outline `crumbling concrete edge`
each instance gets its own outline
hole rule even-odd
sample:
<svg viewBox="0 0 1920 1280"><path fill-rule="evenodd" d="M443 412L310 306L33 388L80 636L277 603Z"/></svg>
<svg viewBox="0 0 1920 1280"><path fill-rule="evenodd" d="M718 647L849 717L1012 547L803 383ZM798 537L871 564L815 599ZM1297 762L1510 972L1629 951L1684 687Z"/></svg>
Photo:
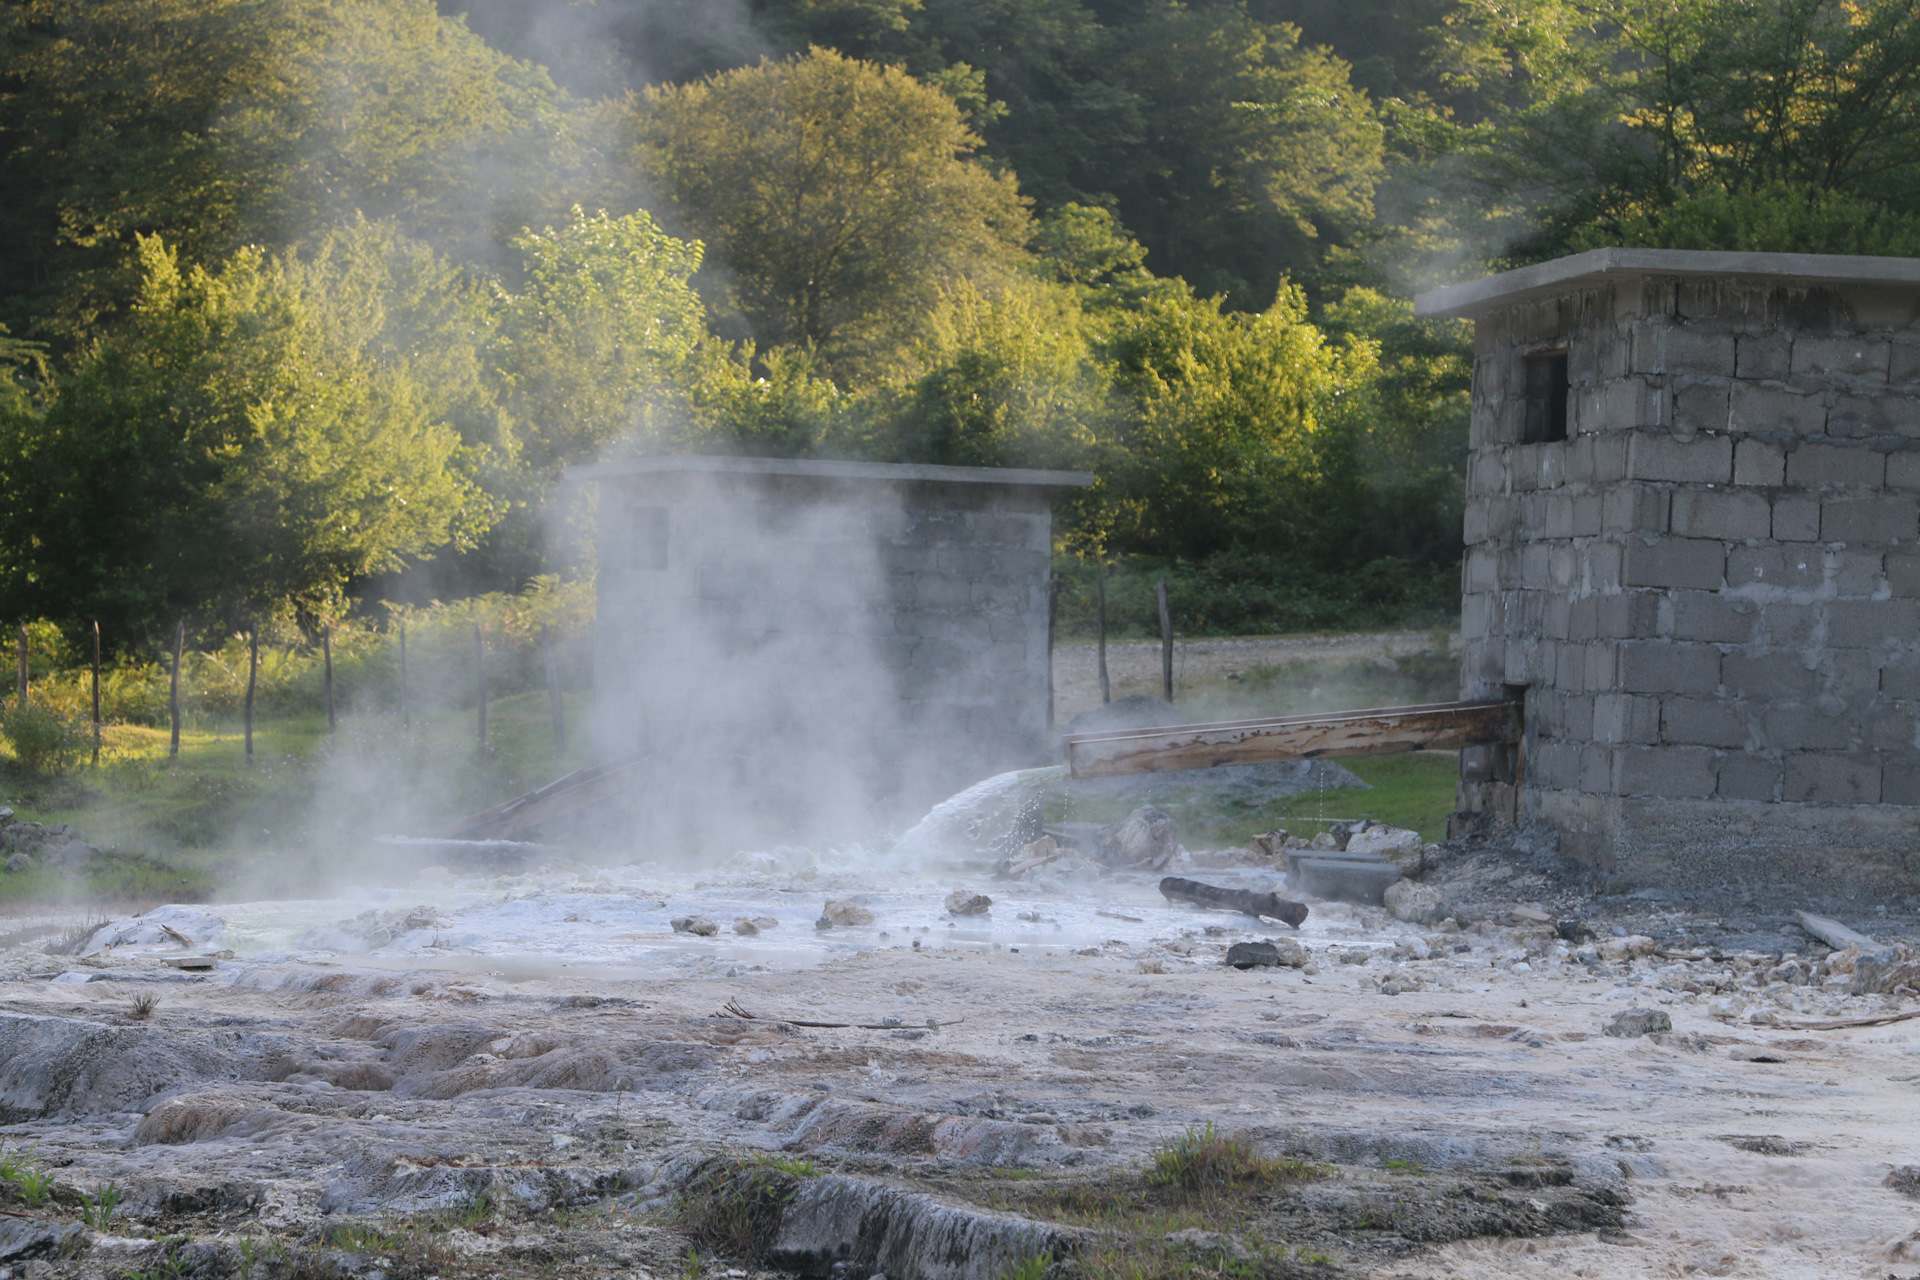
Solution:
<svg viewBox="0 0 1920 1280"><path fill-rule="evenodd" d="M806 1276L827 1276L842 1262L857 1274L885 1273L892 1280L993 1280L1036 1257L1059 1260L1081 1251L1093 1237L1089 1232L954 1202L878 1181L842 1174L824 1173L790 1178L791 1191L765 1249L767 1263ZM749 1158L687 1151L661 1162L639 1198L665 1210L698 1183L710 1184L717 1170L747 1178L757 1170Z"/></svg>

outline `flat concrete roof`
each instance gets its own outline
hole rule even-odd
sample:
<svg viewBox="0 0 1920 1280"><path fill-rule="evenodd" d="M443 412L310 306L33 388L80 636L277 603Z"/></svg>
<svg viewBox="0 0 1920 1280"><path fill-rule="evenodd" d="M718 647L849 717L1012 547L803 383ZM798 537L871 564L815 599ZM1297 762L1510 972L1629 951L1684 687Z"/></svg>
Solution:
<svg viewBox="0 0 1920 1280"><path fill-rule="evenodd" d="M1920 285L1920 258L1653 249L1603 248L1421 293L1415 300L1416 316L1467 317L1497 306L1565 292L1609 276L1663 275L1756 278L1807 284L1839 283Z"/></svg>
<svg viewBox="0 0 1920 1280"><path fill-rule="evenodd" d="M656 455L570 468L565 472L568 481L601 481L638 476L672 474L716 474L800 477L828 480L852 480L891 483L959 483L1066 488L1090 486L1094 480L1092 473L1009 468L874 463L853 461L694 455Z"/></svg>

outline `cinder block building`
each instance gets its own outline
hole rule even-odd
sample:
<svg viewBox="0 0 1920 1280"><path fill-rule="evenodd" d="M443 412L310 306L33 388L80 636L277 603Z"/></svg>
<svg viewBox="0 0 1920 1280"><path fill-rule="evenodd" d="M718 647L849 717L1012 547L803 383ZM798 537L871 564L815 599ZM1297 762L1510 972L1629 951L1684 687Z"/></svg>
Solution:
<svg viewBox="0 0 1920 1280"><path fill-rule="evenodd" d="M1520 747L1463 752L1460 810L1489 816L1644 885L1784 881L1837 892L1920 893L1920 259L1604 249L1429 292L1416 301L1420 315L1472 318L1476 333L1463 579L1464 697L1525 691L1527 732Z"/></svg>
<svg viewBox="0 0 1920 1280"><path fill-rule="evenodd" d="M598 487L595 748L601 760L644 754L631 808L641 843L662 854L873 835L994 772L1044 762L1048 730L1051 498L1058 490L1092 483L1085 473L736 457L658 456L601 464L571 474Z"/></svg>

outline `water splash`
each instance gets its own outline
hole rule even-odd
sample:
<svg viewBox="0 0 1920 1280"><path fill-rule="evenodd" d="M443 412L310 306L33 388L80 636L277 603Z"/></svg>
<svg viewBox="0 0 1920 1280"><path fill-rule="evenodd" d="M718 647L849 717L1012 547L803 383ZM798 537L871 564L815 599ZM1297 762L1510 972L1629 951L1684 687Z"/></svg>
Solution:
<svg viewBox="0 0 1920 1280"><path fill-rule="evenodd" d="M933 807L916 825L904 833L893 849L894 860L908 862L935 859L1002 858L1040 834L1040 807L1043 790L1068 778L1068 766L1061 765L1007 772L984 779Z"/></svg>

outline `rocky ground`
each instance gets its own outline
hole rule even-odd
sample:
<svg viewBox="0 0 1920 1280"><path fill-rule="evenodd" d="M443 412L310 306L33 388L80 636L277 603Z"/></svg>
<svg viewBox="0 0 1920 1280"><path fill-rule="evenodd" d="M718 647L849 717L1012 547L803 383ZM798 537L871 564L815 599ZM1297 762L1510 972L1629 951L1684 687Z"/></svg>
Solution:
<svg viewBox="0 0 1920 1280"><path fill-rule="evenodd" d="M696 877L649 866L468 876L437 870L397 891L354 892L331 902L175 907L89 929L48 921L0 940L0 1276L526 1277L1193 1275L1371 1277L1920 1277L1920 1207L1896 1170L1919 1163L1920 1019L1813 1029L1920 1008L1909 990L1856 995L1850 962L1789 924L1787 905L1612 896L1546 858L1462 845L1435 852L1426 880L1446 897L1447 919L1414 927L1377 908L1315 902L1302 929L1165 902L1145 873L1014 884L952 869L910 874L782 850ZM1232 943L1284 936L1303 944L1302 967L1231 968L1221 962ZM1201 861L1185 875L1271 889L1271 870ZM1890 942L1915 930L1902 903L1848 920ZM816 929L826 899L855 901L873 922ZM948 915L956 888L993 898L984 915ZM699 915L720 923L708 937L672 927Z"/></svg>

